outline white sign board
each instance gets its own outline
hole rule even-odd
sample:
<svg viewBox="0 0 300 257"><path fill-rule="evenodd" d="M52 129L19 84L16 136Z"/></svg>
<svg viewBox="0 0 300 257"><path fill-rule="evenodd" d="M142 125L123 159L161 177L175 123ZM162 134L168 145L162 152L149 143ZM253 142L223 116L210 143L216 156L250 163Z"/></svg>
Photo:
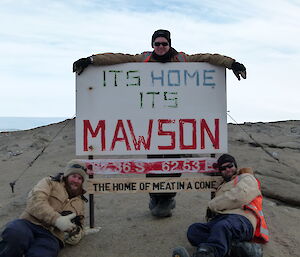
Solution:
<svg viewBox="0 0 300 257"><path fill-rule="evenodd" d="M227 152L226 90L225 75L225 68L215 66L205 63L128 63L108 66L90 66L80 75L76 77L76 155L126 155L149 154L187 154L218 153Z"/></svg>

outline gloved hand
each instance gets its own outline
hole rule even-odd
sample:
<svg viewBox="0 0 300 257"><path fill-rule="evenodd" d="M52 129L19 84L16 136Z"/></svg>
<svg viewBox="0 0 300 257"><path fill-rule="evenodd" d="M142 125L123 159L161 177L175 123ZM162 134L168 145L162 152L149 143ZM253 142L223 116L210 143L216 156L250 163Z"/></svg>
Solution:
<svg viewBox="0 0 300 257"><path fill-rule="evenodd" d="M75 215L77 214L73 213L65 216L61 216L55 221L55 225L59 230L64 231L71 231L76 228L76 225L70 221L77 216Z"/></svg>
<svg viewBox="0 0 300 257"><path fill-rule="evenodd" d="M234 63L233 61L231 68L233 72L238 79L239 81L240 79L240 74L244 80L245 78L246 80L246 69L244 65L240 63L235 61Z"/></svg>
<svg viewBox="0 0 300 257"><path fill-rule="evenodd" d="M73 72L77 72L78 75L80 75L88 65L92 64L92 60L91 57L86 57L88 58L82 58L73 63Z"/></svg>
<svg viewBox="0 0 300 257"><path fill-rule="evenodd" d="M205 217L207 222L214 218L217 214L217 213L213 211L209 208L207 208L206 213L206 217Z"/></svg>
<svg viewBox="0 0 300 257"><path fill-rule="evenodd" d="M73 231L69 233L66 233L65 242L66 243L70 245L76 245L80 241L84 234L83 229L81 227L77 226L77 228Z"/></svg>

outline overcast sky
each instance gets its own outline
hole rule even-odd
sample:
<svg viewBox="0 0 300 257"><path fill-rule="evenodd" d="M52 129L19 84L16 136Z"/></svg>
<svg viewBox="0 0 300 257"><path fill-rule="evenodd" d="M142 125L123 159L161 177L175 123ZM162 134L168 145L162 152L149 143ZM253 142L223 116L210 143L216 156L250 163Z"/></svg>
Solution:
<svg viewBox="0 0 300 257"><path fill-rule="evenodd" d="M154 30L163 28L171 31L172 45L175 49L189 53L217 53L233 57L247 67L248 76L246 80L238 81L230 70L227 73L227 108L231 116L238 122L276 121L281 120L300 120L300 88L298 76L300 72L300 0L270 0L258 1L244 0L240 1L228 0L164 0L111 0L107 1L93 0L1 0L0 9L0 87L1 93L0 116L61 117L73 117L75 113L75 77L72 71L72 63L80 58L103 52L139 53L151 49L151 37ZM228 117L228 123L233 121Z"/></svg>

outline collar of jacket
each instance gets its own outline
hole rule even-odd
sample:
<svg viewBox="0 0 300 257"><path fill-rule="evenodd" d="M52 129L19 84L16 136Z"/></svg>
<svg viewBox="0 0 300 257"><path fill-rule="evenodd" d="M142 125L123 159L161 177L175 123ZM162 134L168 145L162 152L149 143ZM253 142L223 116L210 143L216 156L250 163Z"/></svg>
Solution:
<svg viewBox="0 0 300 257"><path fill-rule="evenodd" d="M88 200L83 194L80 196L83 201L87 203L88 201ZM83 189L84 193L86 193L85 189L84 191Z"/></svg>
<svg viewBox="0 0 300 257"><path fill-rule="evenodd" d="M154 59L159 62L165 63L166 62L170 62L172 58L178 54L178 53L175 49L171 47L169 51L164 55L161 56L157 55L153 50L152 55L153 59Z"/></svg>
<svg viewBox="0 0 300 257"><path fill-rule="evenodd" d="M254 175L254 172L252 168L242 168L238 171L238 175L239 175L243 174L248 173L252 175Z"/></svg>

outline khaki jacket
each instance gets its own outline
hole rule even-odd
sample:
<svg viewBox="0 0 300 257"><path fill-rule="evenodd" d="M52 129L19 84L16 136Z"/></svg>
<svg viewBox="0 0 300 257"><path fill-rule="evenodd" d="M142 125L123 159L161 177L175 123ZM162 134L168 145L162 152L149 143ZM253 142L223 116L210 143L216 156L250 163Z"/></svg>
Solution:
<svg viewBox="0 0 300 257"><path fill-rule="evenodd" d="M92 56L94 65L111 65L123 63L138 62L143 62L145 58L144 59L144 54L138 54L134 55L118 53L102 53L104 54L100 54L94 55ZM231 66L235 59L225 56L217 54L211 54L207 53L203 54L197 54L189 55L181 52L187 62L206 62L214 65L221 66L231 69ZM157 62L157 60L156 60L151 57L149 61L150 62ZM178 60L177 60L173 57L170 62L178 62Z"/></svg>
<svg viewBox="0 0 300 257"><path fill-rule="evenodd" d="M84 200L81 198L84 196L77 196L73 198L69 199L68 194L65 188L65 183L63 182L54 181L49 177L47 177L38 182L38 183L30 192L28 196L26 210L21 214L20 218L25 219L35 224L40 225L47 229L55 236L63 242L64 242L64 232L61 231L54 226L56 219L62 215L59 214L63 211L70 211L78 215L82 215L83 217L81 221L83 222L84 216Z"/></svg>
<svg viewBox="0 0 300 257"><path fill-rule="evenodd" d="M216 196L209 202L208 207L213 211L217 213L224 214L237 214L241 215L245 217L250 221L253 226L254 230L255 230L257 223L257 219L253 212L244 209L243 206L250 203L257 196L261 195L261 191L259 189L258 183L256 179L252 174L247 172L239 175L239 181L235 186L234 178L230 181L226 183L220 185L216 192Z"/></svg>

